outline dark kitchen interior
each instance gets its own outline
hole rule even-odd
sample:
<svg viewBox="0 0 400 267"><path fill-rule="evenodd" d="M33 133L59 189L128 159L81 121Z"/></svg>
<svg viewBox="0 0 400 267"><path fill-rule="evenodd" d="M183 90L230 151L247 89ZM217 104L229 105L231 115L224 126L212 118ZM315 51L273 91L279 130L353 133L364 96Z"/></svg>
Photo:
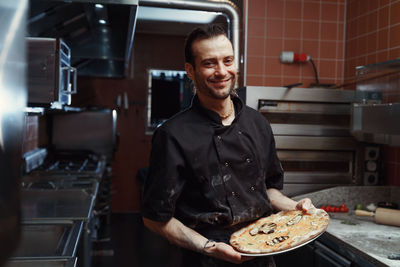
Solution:
<svg viewBox="0 0 400 267"><path fill-rule="evenodd" d="M79 267L132 266L180 266L179 248L144 227L140 212L140 201L149 161L152 133L158 125L190 105L193 94L191 82L184 73L184 39L193 27L218 22L227 30L235 48L235 58L238 69L238 94L247 105L259 111L270 123L275 136L277 153L285 172L284 193L296 200L309 196L317 208L326 208L331 218L328 229L315 240L291 251L274 256L277 266L400 266L400 223L398 219L400 200L400 1L354 0L175 0L170 1L136 0L4 0L0 5L0 146L0 266L75 266ZM293 51L297 57L306 56L303 62L284 62L280 56L283 51ZM370 213L368 218L355 215L357 209ZM335 208L345 204L348 212L335 212Z"/></svg>

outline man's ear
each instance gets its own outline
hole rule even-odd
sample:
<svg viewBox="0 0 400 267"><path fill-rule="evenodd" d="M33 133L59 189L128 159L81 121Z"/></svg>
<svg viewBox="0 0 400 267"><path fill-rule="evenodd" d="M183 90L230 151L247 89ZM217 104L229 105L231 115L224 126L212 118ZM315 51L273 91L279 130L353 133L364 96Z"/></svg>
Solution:
<svg viewBox="0 0 400 267"><path fill-rule="evenodd" d="M193 65L187 62L185 64L185 69L188 76L191 80L194 80L194 70Z"/></svg>

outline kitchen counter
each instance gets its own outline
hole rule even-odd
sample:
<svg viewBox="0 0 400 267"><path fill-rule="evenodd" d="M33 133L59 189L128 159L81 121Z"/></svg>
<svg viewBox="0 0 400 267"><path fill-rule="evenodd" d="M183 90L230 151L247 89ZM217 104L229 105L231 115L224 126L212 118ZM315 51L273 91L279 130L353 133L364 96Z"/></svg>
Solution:
<svg viewBox="0 0 400 267"><path fill-rule="evenodd" d="M377 266L393 266L400 267L400 260L392 260L388 259L388 254L393 253L400 254L400 227L382 225L374 223L374 218L368 217L360 217L354 215L354 208L357 203L361 203L364 207L370 203L376 203L382 201L388 201L400 204L400 187L376 186L350 186L346 187L338 187L327 189L312 193L294 197L295 201L305 197L309 197L317 208L323 205L338 205L345 203L350 209L349 213L329 213L331 220L326 232L327 236L337 240L341 245L350 250L355 254L360 256Z"/></svg>

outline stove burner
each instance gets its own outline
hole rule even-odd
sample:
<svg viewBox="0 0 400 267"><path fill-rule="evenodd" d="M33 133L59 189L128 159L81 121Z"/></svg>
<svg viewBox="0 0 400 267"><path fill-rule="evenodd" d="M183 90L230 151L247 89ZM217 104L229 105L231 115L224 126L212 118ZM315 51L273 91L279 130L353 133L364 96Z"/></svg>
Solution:
<svg viewBox="0 0 400 267"><path fill-rule="evenodd" d="M67 153L57 153L45 159L45 162L38 168L31 172L33 174L58 175L68 174L69 175L100 175L104 171L105 163L106 165L105 159L94 154L84 153Z"/></svg>

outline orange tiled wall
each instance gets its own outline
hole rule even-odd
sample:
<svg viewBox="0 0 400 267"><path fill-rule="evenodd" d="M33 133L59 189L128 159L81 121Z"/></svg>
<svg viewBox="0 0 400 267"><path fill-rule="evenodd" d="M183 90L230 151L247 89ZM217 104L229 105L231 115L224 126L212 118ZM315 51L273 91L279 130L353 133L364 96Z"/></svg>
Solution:
<svg viewBox="0 0 400 267"><path fill-rule="evenodd" d="M301 64L281 64L278 57L282 51L304 52L311 56L316 64L319 73L320 83L330 83L341 84L343 75L344 50L344 24L345 0L250 0L248 4L247 68L246 85L273 86L281 86L301 82L305 88L315 81L311 63Z"/></svg>
<svg viewBox="0 0 400 267"><path fill-rule="evenodd" d="M355 77L355 67L363 65L386 61L400 57L400 1L396 0L347 0L346 44L345 81L352 81Z"/></svg>
<svg viewBox="0 0 400 267"><path fill-rule="evenodd" d="M356 78L355 73L355 67L357 66L392 60L400 57L400 0L347 0L346 51L345 71L344 78L346 82L351 82ZM376 91L382 92L382 99L384 103L393 102L400 102L400 74L389 76L360 83L365 88ZM400 186L400 148L387 146L383 146L383 163L385 175L385 184Z"/></svg>

